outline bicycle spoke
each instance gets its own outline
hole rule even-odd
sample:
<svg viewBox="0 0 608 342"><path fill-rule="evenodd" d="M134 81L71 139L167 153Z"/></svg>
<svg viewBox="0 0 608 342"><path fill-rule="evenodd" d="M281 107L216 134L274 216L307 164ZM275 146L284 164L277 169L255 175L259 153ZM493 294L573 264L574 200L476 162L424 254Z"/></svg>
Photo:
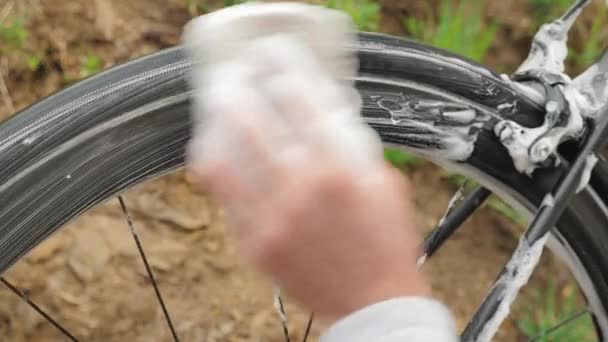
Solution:
<svg viewBox="0 0 608 342"><path fill-rule="evenodd" d="M276 311L279 316L283 330L284 336L286 342L290 342L290 339L288 327L288 321L283 302L281 296L281 291L279 287L275 286L273 290L274 306Z"/></svg>
<svg viewBox="0 0 608 342"><path fill-rule="evenodd" d="M28 298L26 294L18 289L12 284L3 277L0 277L0 281L10 290L21 298L32 308L36 311L42 316L50 323L56 328L64 334L69 340L74 341L78 341L74 335L72 334L49 315L40 307Z"/></svg>
<svg viewBox="0 0 608 342"><path fill-rule="evenodd" d="M133 237L142 260L149 278L151 282L169 328L173 337L173 340L177 342L180 341L178 337L163 299L146 256L143 249L141 242L137 233L132 219L128 211L124 200L122 196L118 196L118 198L121 208L130 230Z"/></svg>
<svg viewBox="0 0 608 342"><path fill-rule="evenodd" d="M306 342L310 333L312 325L314 318L314 312L311 312L307 325L303 339L303 342Z"/></svg>
<svg viewBox="0 0 608 342"><path fill-rule="evenodd" d="M425 238L423 246L423 253L418 260L418 267L420 268L428 258L432 256L458 229L483 203L490 195L491 191L483 187L478 187L464 196L464 183L450 200L448 207L439 222L437 227Z"/></svg>
<svg viewBox="0 0 608 342"><path fill-rule="evenodd" d="M511 306L522 286L526 284L541 255L550 231L555 225L579 186L583 172L586 167L588 158L597 151L602 141L602 137L608 135L608 110L604 109L600 115L596 126L592 126L590 136L574 162L561 177L553 188L552 192L546 195L540 207L522 237L515 251L476 313L463 332L462 341L466 342L470 341L483 342L489 341L494 335L508 314Z"/></svg>
<svg viewBox="0 0 608 342"><path fill-rule="evenodd" d="M544 331L530 339L530 342L533 342L550 335L555 332L559 329L579 319L590 312L588 307L563 320L554 326Z"/></svg>

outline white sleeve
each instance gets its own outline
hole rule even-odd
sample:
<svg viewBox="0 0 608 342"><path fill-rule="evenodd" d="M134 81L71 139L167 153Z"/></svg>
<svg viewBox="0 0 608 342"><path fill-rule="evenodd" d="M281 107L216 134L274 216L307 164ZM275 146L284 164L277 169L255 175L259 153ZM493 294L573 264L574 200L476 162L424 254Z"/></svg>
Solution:
<svg viewBox="0 0 608 342"><path fill-rule="evenodd" d="M448 309L442 304L430 298L416 297L403 297L381 302L362 309L335 323L321 338L320 342L430 342L457 342L459 339L457 335L454 321Z"/></svg>

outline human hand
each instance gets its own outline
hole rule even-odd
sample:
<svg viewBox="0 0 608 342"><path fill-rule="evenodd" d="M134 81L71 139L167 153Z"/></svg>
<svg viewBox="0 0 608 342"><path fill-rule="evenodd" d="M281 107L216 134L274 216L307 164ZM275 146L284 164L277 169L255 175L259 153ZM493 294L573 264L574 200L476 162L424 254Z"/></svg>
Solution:
<svg viewBox="0 0 608 342"><path fill-rule="evenodd" d="M280 4L230 8L199 19L189 27L186 41L194 61L192 80L194 87L194 136L189 149L189 167L223 205L243 251L260 269L268 273L279 286L321 316L334 320L373 303L394 297L426 295L428 290L415 265L420 241L414 229L415 222L405 178L384 163L380 140L358 115L361 102L351 80L357 72L354 53L339 46L354 40L349 18L343 14L307 5Z"/></svg>
<svg viewBox="0 0 608 342"><path fill-rule="evenodd" d="M410 200L410 189L401 173L380 161L366 168L364 174L356 173L330 151L312 143L283 150L285 145L272 141L266 127L255 121L246 119L254 116L236 115L231 130L242 150L239 156L208 151L213 148L212 142L202 147L215 157L198 158L205 155L193 144L191 168L219 201L227 207L227 215L240 243L242 252L288 293L322 317L337 319L373 303L396 297L429 295L427 285L415 265L420 241L415 229L415 219ZM304 136L294 131L292 136Z"/></svg>

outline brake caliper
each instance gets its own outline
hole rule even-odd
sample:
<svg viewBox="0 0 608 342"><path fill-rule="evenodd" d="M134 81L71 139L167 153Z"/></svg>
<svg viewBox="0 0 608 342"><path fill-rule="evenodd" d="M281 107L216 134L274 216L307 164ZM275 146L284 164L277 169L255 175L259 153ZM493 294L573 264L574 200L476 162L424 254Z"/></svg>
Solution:
<svg viewBox="0 0 608 342"><path fill-rule="evenodd" d="M587 118L592 119L597 115L599 109L605 104L608 91L608 82L602 82L608 74L608 57L604 56L595 64L573 81L564 71L564 61L567 56L567 40L568 32L585 5L590 2L581 0L561 18L542 26L535 36L529 56L511 79L515 87L537 98L544 96L544 107L546 114L543 124L538 127L525 127L512 120L503 120L494 125L494 131L509 152L518 171L530 175L537 167L547 167L559 162L556 153L559 144L566 140L580 138L585 130ZM538 94L540 89L544 89L544 94Z"/></svg>
<svg viewBox="0 0 608 342"><path fill-rule="evenodd" d="M508 149L518 171L530 174L538 167L546 167L558 162L555 153L559 144L563 141L572 138L578 138L584 132L584 121L575 99L569 99L568 86L571 81L563 74L550 73L542 69L531 69L524 72L514 75L512 79L517 82L535 82L544 87L546 116L542 125L534 128L525 127L511 120L505 120L500 122L494 127L494 131L504 146Z"/></svg>

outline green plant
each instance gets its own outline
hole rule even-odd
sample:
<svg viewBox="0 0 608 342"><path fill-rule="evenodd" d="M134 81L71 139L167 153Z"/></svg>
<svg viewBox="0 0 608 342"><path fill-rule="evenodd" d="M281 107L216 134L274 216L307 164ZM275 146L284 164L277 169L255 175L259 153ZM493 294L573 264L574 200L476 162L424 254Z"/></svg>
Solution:
<svg viewBox="0 0 608 342"><path fill-rule="evenodd" d="M379 16L380 6L375 1L369 0L328 0L325 5L329 8L337 9L345 12L351 16L358 29L364 31L377 31L379 27L379 22L380 14Z"/></svg>
<svg viewBox="0 0 608 342"><path fill-rule="evenodd" d="M402 20L405 27L410 35L415 38L429 43L434 46L446 49L480 62L484 59L496 35L498 24L493 22L487 24L484 19L484 3L480 1L467 2L462 0L458 6L451 0L442 0L436 20L434 18L432 10L427 11L423 19L409 17Z"/></svg>
<svg viewBox="0 0 608 342"><path fill-rule="evenodd" d="M24 19L21 17L15 17L5 22L0 23L0 41L3 45L0 45L1 49L18 49L22 48L28 37L28 32L24 25Z"/></svg>
<svg viewBox="0 0 608 342"><path fill-rule="evenodd" d="M447 172L442 178L446 180L451 185L456 188L458 188L464 185L465 185L465 190L470 190L479 185L478 184L478 183L473 180L466 177L460 174L452 172Z"/></svg>
<svg viewBox="0 0 608 342"><path fill-rule="evenodd" d="M206 10L206 6L199 0L185 0L187 10L190 16L196 16L207 12Z"/></svg>
<svg viewBox="0 0 608 342"><path fill-rule="evenodd" d="M80 76L81 78L85 78L97 73L102 69L102 61L100 57L93 55L89 55L81 57L81 61Z"/></svg>
<svg viewBox="0 0 608 342"><path fill-rule="evenodd" d="M553 331L548 336L543 336L550 329L581 312L579 296L575 286L571 285L566 285L560 293L557 293L557 288L554 281L550 279L545 290L537 289L533 299L522 316L518 318L517 323L520 330L531 340L542 342L568 342L575 341L579 342L596 341L595 329L590 314L583 315L571 321L567 325Z"/></svg>
<svg viewBox="0 0 608 342"><path fill-rule="evenodd" d="M42 62L41 58L37 56L33 55L30 55L26 56L26 63L30 71L35 71L38 69Z"/></svg>
<svg viewBox="0 0 608 342"><path fill-rule="evenodd" d="M29 36L29 32L25 26L25 18L22 16L9 16L6 20L0 23L0 53L6 55L16 57L16 60L24 61L26 66L32 71L34 71L38 69L42 61L38 54L33 53L27 49L26 44Z"/></svg>
<svg viewBox="0 0 608 342"><path fill-rule="evenodd" d="M248 1L249 0L224 0L224 7L227 7L236 5L244 3Z"/></svg>
<svg viewBox="0 0 608 342"><path fill-rule="evenodd" d="M403 24L409 35L419 40L427 42L432 40L434 32L433 28L429 28L429 24L428 21L424 21L414 17L402 17Z"/></svg>
<svg viewBox="0 0 608 342"><path fill-rule="evenodd" d="M568 57L576 69L583 69L588 67L594 63L600 56L603 50L603 42L607 39L608 33L605 27L606 15L606 11L602 10L597 13L594 18L591 26L586 33L585 31L582 35L588 38L584 41L584 45L578 50L571 50Z"/></svg>
<svg viewBox="0 0 608 342"><path fill-rule="evenodd" d="M508 219L520 227L525 228L527 225L527 221L520 213L505 202L497 196L491 196L487 201L485 205L490 208L501 214Z"/></svg>
<svg viewBox="0 0 608 342"><path fill-rule="evenodd" d="M185 0L186 7L188 12L191 16L195 16L206 13L210 12L219 7L228 7L240 4L247 2L252 0L223 0L223 3L220 4L216 3L211 4L208 0Z"/></svg>
<svg viewBox="0 0 608 342"><path fill-rule="evenodd" d="M538 26L555 19L563 14L566 10L573 2L573 0L529 0L530 6L532 7L532 11L534 20Z"/></svg>
<svg viewBox="0 0 608 342"><path fill-rule="evenodd" d="M388 148L384 148L384 156L387 161L391 162L392 165L400 169L410 167L422 165L426 161L410 153L404 151Z"/></svg>

